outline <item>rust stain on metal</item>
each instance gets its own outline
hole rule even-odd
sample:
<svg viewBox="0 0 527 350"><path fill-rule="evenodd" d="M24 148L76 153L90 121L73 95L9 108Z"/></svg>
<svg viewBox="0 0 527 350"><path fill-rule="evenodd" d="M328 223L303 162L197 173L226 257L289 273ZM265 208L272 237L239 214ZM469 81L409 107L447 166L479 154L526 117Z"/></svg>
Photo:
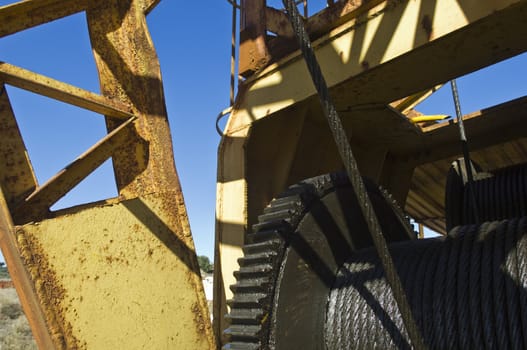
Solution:
<svg viewBox="0 0 527 350"><path fill-rule="evenodd" d="M31 276L38 297L43 308L47 323L54 343L57 349L86 349L86 344L79 341L73 334L73 328L71 324L66 321L64 314L68 307L65 306L68 296L65 289L59 281L53 268L50 264L46 254L39 243L37 238L27 232L21 227L17 227L16 231L17 239L21 256Z"/></svg>
<svg viewBox="0 0 527 350"><path fill-rule="evenodd" d="M199 266L195 255L191 256L184 252L190 250L195 251L189 223L186 215L180 215L186 211L183 194L180 189L175 191L160 194L161 203L160 212L164 214L163 216L169 220L168 225L175 228L172 231L171 246L176 249L180 258L187 261L184 263L190 268L187 272L187 279L197 292L204 296L203 287L200 277ZM209 320L204 319L208 313L203 311L209 310L205 298L198 298L192 307L193 318L198 330L206 334L211 332ZM212 337L212 333L208 336Z"/></svg>
<svg viewBox="0 0 527 350"><path fill-rule="evenodd" d="M0 185L4 192L8 206L12 209L15 204L34 190L36 186L36 181L28 155L12 109L8 95L4 85L0 83L0 168Z"/></svg>
<svg viewBox="0 0 527 350"><path fill-rule="evenodd" d="M87 13L90 35L101 82L101 91L104 96L115 99L131 107L134 114L139 117L134 130L129 130L127 139L131 141L131 145L123 148L113 156L115 174L120 195L126 198L134 198L140 195L161 191L167 188L179 187L175 174L170 133L164 100L160 69L156 53L147 29L143 11L137 2L108 1L96 8L89 9ZM118 125L115 121L107 119L108 130L114 129Z"/></svg>
<svg viewBox="0 0 527 350"><path fill-rule="evenodd" d="M194 303L192 307L192 312L194 316L194 320L197 326L197 328L200 332L204 332L207 328L207 323L204 321L203 316L202 310L199 304L198 303Z"/></svg>

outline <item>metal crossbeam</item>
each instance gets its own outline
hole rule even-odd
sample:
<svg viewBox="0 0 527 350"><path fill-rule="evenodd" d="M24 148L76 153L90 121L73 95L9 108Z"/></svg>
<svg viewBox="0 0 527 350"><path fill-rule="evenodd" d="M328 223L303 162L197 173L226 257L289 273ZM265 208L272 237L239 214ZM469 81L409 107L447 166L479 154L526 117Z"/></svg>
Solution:
<svg viewBox="0 0 527 350"><path fill-rule="evenodd" d="M16 209L14 217L17 223L24 222L35 219L35 217L39 217L46 213L52 205L72 189L110 157L127 139L127 134L122 131L129 127L136 118L132 117L120 126L112 131L73 162L58 173L26 198L25 202Z"/></svg>
<svg viewBox="0 0 527 350"><path fill-rule="evenodd" d="M68 1L60 0L28 0L16 2L12 4L0 7L0 37L2 37L58 19L83 11L89 6L93 5L93 1L87 0L72 0Z"/></svg>
<svg viewBox="0 0 527 350"><path fill-rule="evenodd" d="M135 116L126 110L130 109L126 105L97 94L56 80L46 76L35 73L13 65L4 62L0 62L0 81L13 86L45 96L111 117L122 119L130 118Z"/></svg>

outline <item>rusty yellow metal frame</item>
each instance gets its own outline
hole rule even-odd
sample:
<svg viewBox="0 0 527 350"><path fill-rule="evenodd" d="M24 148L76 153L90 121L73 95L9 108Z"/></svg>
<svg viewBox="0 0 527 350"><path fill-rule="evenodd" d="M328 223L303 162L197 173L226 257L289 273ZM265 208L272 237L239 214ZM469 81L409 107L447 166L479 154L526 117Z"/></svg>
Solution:
<svg viewBox="0 0 527 350"><path fill-rule="evenodd" d="M420 159L391 152L391 148L405 145L406 140L414 140L413 148L420 143L422 131L411 124L405 116L411 108L437 86L453 78L476 70L521 53L527 50L524 25L527 14L527 0L474 1L468 0L432 0L390 1L369 1L365 11L355 11L346 16L346 21L312 43L334 101L352 138L352 143L361 171L384 185L404 204L414 170ZM253 74L242 84L220 146L217 184L215 290L215 331L218 337L227 324L222 316L228 309L226 302L232 294L228 286L234 283L233 271L237 269L236 258L242 255L241 247L257 215L270 200L289 185L303 178L342 168L324 123L315 94L315 90L300 54L296 52Z"/></svg>
<svg viewBox="0 0 527 350"><path fill-rule="evenodd" d="M110 117L125 119L135 116L127 110L128 108L125 104L109 99L108 98L53 79L4 62L0 62L0 80L7 84L48 97L92 111Z"/></svg>
<svg viewBox="0 0 527 350"><path fill-rule="evenodd" d="M160 1L152 0L69 1L49 0L28 0L0 7L0 37L8 35L82 11L86 13L91 41L101 84L101 94L92 93L7 63L0 63L0 245L39 347L43 349L146 349L207 349L216 348L183 198L174 163L159 65L146 24L145 16ZM109 134L41 186L37 183L4 85L12 85L105 115ZM113 199L52 212L49 207L111 156L120 197Z"/></svg>

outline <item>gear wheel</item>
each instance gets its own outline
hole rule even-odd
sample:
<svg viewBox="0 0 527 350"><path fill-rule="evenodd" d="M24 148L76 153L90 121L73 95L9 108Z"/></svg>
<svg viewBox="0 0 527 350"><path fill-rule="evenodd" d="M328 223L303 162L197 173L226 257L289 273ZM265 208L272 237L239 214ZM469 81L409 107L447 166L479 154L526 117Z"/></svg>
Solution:
<svg viewBox="0 0 527 350"><path fill-rule="evenodd" d="M228 302L231 310L227 317L231 324L225 331L231 341L223 348L240 350L259 349L324 349L324 326L328 296L340 266L349 258L352 252L373 245L346 173L334 173L305 180L291 187L271 202L261 215L248 238L248 243L243 247L244 257L238 260L241 269L234 274L238 282L230 287L235 296ZM415 235L401 210L389 195L370 181L365 180L366 188L380 222L384 234L388 242L414 239Z"/></svg>

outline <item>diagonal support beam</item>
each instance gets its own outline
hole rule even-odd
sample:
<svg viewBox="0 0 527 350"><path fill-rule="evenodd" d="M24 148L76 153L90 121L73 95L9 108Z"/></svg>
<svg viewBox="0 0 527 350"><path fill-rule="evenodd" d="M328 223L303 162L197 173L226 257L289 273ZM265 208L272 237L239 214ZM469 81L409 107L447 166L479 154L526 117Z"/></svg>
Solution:
<svg viewBox="0 0 527 350"><path fill-rule="evenodd" d="M59 81L24 69L4 62L0 62L0 81L13 86L45 96L70 104L107 116L122 119L132 118L134 115L128 112L129 108L123 103L111 100L103 96Z"/></svg>
<svg viewBox="0 0 527 350"><path fill-rule="evenodd" d="M159 4L160 0L144 0L143 2L143 6L145 14L147 15Z"/></svg>
<svg viewBox="0 0 527 350"><path fill-rule="evenodd" d="M26 198L25 202L18 206L14 214L14 219L17 224L25 223L32 220L39 219L49 211L49 207L52 205L72 189L110 157L120 147L127 141L127 133L122 131L129 129L136 118L132 117L111 132L78 158L73 162L58 173Z"/></svg>
<svg viewBox="0 0 527 350"><path fill-rule="evenodd" d="M4 85L0 82L0 136L0 170L0 188L3 192L7 204L10 208L29 194L34 191L37 185L37 181L19 129L10 102L7 92Z"/></svg>
<svg viewBox="0 0 527 350"><path fill-rule="evenodd" d="M83 11L94 3L93 1L85 0L71 0L67 1L61 0L27 0L0 7L0 37L2 37L49 22Z"/></svg>
<svg viewBox="0 0 527 350"><path fill-rule="evenodd" d="M464 123L466 128L472 151L478 150L525 136L525 130L527 126L527 96L510 101L463 116ZM458 123L454 120L448 123L442 123L425 128L422 137L416 138L397 150L398 154L411 159L415 159L419 164L423 164L455 156L460 154Z"/></svg>
<svg viewBox="0 0 527 350"><path fill-rule="evenodd" d="M441 88L442 84L438 85L424 91L419 92L402 99L390 103L390 106L403 114L407 115L411 111L412 111L415 106L422 102L433 94L433 93Z"/></svg>

